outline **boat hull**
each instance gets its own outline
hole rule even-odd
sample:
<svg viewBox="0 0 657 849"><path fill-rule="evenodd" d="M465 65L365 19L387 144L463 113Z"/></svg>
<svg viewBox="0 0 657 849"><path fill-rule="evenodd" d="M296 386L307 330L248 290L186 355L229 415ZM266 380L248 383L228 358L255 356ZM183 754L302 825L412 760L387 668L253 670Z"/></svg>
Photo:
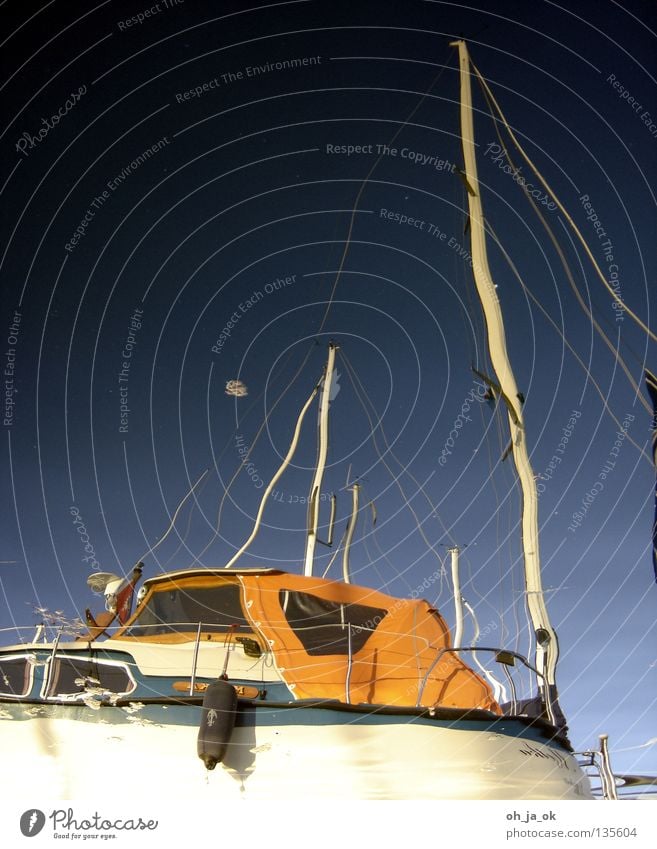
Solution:
<svg viewBox="0 0 657 849"><path fill-rule="evenodd" d="M0 732L6 776L12 776L4 795L24 799L26 792L62 799L96 798L101 775L104 795L125 793L121 779L128 773L139 776L143 791L158 799L207 796L260 800L305 798L342 799L592 799L589 782L572 755L557 741L546 739L540 730L512 717L492 720L445 719L386 710L357 710L300 703L285 705L242 703L224 761L208 772L196 754L196 741L201 712L200 705L159 704L89 707L82 705L7 703L0 703Z"/></svg>

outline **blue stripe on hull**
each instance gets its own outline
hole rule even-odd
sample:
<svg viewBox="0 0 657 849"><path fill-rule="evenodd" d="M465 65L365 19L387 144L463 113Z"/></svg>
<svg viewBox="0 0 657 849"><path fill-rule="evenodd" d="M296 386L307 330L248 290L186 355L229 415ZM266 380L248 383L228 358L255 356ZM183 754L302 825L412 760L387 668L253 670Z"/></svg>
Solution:
<svg viewBox="0 0 657 849"><path fill-rule="evenodd" d="M269 705L262 703L241 703L237 716L236 728L309 726L316 727L354 726L377 727L411 725L496 734L541 743L562 752L568 750L556 740L549 740L540 728L529 725L521 720L505 717L491 720L471 719L440 719L435 717L372 711L354 711L344 708L310 707L301 703L292 703L289 707ZM134 707L102 706L97 711L80 704L22 704L18 702L0 702L0 724L7 711L11 716L11 721L29 721L35 718L67 719L79 722L121 726L130 724L136 720L147 725L170 727L198 727L201 716L201 705L159 704L146 704L137 709L139 702L135 698Z"/></svg>

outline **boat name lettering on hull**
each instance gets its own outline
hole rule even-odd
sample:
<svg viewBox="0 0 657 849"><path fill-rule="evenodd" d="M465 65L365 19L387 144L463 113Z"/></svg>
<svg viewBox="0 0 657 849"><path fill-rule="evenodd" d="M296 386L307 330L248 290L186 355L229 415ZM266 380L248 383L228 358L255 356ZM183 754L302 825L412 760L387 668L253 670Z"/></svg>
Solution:
<svg viewBox="0 0 657 849"><path fill-rule="evenodd" d="M567 769L569 765L568 760L565 756L551 749L545 748L539 749L528 743L519 749L519 753L531 757L551 760L560 766Z"/></svg>

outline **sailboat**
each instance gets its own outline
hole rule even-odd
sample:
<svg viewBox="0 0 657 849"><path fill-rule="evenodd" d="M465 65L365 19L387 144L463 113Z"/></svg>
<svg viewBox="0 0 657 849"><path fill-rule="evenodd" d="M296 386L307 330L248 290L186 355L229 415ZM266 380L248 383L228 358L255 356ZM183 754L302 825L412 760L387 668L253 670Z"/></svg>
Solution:
<svg viewBox="0 0 657 849"><path fill-rule="evenodd" d="M352 582L348 552L357 510L358 486L353 487L354 509L346 533L342 580L329 580L314 573L322 482L328 451L328 423L339 346L330 344L324 369L298 416L286 458L264 492L252 534L232 559L221 566L172 571L145 579L132 613L132 597L144 565L138 564L129 577L95 576L107 599L107 613L87 616L87 632L72 640L61 631L51 640L39 629L32 640L0 649L0 729L4 761L13 778L7 792L81 800L97 793L92 775L120 776L129 764L158 799L204 796L253 799L580 799L593 799L589 780L570 744L556 682L558 641L544 601L539 558L537 493L529 457L521 400L509 361L500 306L489 271L474 144L469 59L465 42L458 42L461 83L461 124L475 282L486 320L490 358L495 374L489 382L506 406L513 458L522 490L522 530L526 592L536 647L532 660L506 647L462 644L463 604L459 588L458 549L452 552L457 627L453 638L443 615L424 599L395 597ZM241 563L259 527L268 497L294 455L305 414L318 398L319 448L308 500L307 540L302 574Z"/></svg>

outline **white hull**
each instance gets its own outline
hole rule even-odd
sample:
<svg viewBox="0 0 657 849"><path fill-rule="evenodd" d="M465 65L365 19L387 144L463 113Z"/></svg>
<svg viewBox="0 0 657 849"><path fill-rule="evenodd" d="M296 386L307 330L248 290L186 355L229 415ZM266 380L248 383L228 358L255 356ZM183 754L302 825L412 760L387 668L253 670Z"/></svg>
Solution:
<svg viewBox="0 0 657 849"><path fill-rule="evenodd" d="M180 708L158 706L127 714L120 708L64 708L71 715L45 717L46 707L0 704L0 732L6 781L3 796L13 798L97 799L100 786L104 796L125 795L124 777L129 773L140 787L140 795L159 799L203 796L260 800L305 798L342 799L591 799L589 783L573 757L559 747L510 735L417 722L413 716L388 718L381 724L366 715L323 711L320 725L315 711L297 707L299 725L288 708L268 714L267 724L235 728L225 763L208 772L196 754L197 725L162 724ZM185 708L189 717L198 718L199 709ZM335 725L324 721L332 714L337 717ZM26 711L30 719L18 719Z"/></svg>

